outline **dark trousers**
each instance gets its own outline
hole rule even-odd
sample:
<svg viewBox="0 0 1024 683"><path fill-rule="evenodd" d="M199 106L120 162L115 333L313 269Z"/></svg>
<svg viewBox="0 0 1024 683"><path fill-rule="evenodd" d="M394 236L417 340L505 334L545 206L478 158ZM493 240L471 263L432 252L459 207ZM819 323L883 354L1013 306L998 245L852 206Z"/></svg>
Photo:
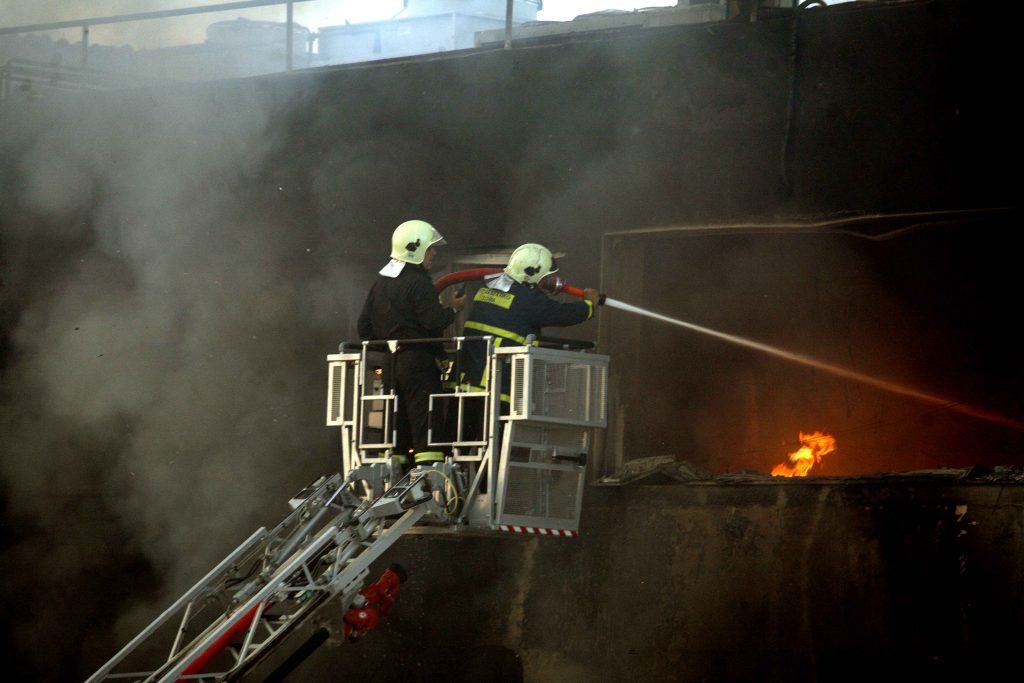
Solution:
<svg viewBox="0 0 1024 683"><path fill-rule="evenodd" d="M396 417L396 440L395 455L406 455L440 449L428 447L429 403L429 394L442 392L440 373L434 354L429 350L410 348L398 351L393 357L391 377L385 377L385 383L391 386L392 381L398 402L398 409Z"/></svg>
<svg viewBox="0 0 1024 683"><path fill-rule="evenodd" d="M465 403L463 415L463 430L462 435L463 439L468 441L481 439L484 431L484 421L489 418L485 414L483 401L471 400ZM495 455L491 467L498 467L502 438L502 431L507 422L499 420L497 428L498 432L494 435ZM509 414L510 406L508 402L500 401L500 415L504 416ZM480 493L487 493L488 489L487 484L488 480L485 476L480 485ZM454 434L454 425L450 429Z"/></svg>
<svg viewBox="0 0 1024 683"><path fill-rule="evenodd" d="M484 402L480 400L471 400L465 402L463 414L463 423L462 438L469 441L482 439L484 421L486 417L484 413ZM500 412L501 416L508 415L510 411L510 407L507 402L501 401ZM499 434L495 435L500 438L500 430L505 423L499 422ZM451 429L454 434L454 424Z"/></svg>

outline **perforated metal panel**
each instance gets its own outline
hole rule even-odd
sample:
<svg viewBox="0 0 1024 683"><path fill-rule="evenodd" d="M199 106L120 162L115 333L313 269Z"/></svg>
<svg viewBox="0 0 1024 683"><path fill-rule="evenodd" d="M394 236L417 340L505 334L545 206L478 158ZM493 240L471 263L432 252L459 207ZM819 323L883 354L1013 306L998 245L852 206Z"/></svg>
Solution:
<svg viewBox="0 0 1024 683"><path fill-rule="evenodd" d="M540 425L528 422L513 422L511 428L511 442L508 450L497 519L497 524L576 531L578 527L585 477L586 443L586 430L581 428Z"/></svg>
<svg viewBox="0 0 1024 683"><path fill-rule="evenodd" d="M341 363L329 363L329 370L328 402L327 411L327 420L326 424L329 426L337 426L341 425L343 409L341 404L344 368Z"/></svg>
<svg viewBox="0 0 1024 683"><path fill-rule="evenodd" d="M352 422L355 414L355 401L358 395L358 378L359 354L334 354L328 356L327 418L325 423L329 426L343 426Z"/></svg>
<svg viewBox="0 0 1024 683"><path fill-rule="evenodd" d="M589 444L589 430L585 428L576 428L559 425L546 425L542 423L527 422L523 421L515 425L517 442L542 445L550 447L564 453L569 452L575 453L586 452Z"/></svg>
<svg viewBox="0 0 1024 683"><path fill-rule="evenodd" d="M528 393L527 376L528 360L525 355L517 355L512 357L511 364L511 387L510 414L515 417L521 417L528 414Z"/></svg>
<svg viewBox="0 0 1024 683"><path fill-rule="evenodd" d="M581 484L582 477L576 473L564 470L547 470L510 463L507 472L502 508L496 523L550 529L578 530Z"/></svg>
<svg viewBox="0 0 1024 683"><path fill-rule="evenodd" d="M510 418L594 427L606 427L608 356L602 356L528 347L497 349L499 354L510 356L512 376L510 386L511 395Z"/></svg>

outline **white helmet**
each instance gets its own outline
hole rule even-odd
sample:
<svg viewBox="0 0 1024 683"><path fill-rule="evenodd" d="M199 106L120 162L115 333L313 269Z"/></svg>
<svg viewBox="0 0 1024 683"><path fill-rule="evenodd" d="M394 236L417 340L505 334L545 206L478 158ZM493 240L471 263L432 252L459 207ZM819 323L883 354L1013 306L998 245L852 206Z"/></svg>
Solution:
<svg viewBox="0 0 1024 683"><path fill-rule="evenodd" d="M528 243L520 246L513 252L504 271L507 275L517 282L523 284L536 284L542 279L558 270L550 250L540 244Z"/></svg>
<svg viewBox="0 0 1024 683"><path fill-rule="evenodd" d="M391 258L408 263L419 264L423 262L427 250L433 245L442 245L446 243L438 231L430 224L421 220L409 220L399 225L393 232Z"/></svg>

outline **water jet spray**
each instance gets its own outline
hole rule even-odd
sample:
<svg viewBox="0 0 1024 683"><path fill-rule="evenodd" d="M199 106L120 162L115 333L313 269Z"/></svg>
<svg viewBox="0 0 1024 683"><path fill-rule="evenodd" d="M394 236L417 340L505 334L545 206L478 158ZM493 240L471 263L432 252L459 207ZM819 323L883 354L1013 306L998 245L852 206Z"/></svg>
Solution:
<svg viewBox="0 0 1024 683"><path fill-rule="evenodd" d="M895 383L824 362L806 355L795 353L742 337L721 332L673 318L614 299L601 294L599 300L600 304L678 326L733 344L749 348L779 358L811 367L841 377L873 386L879 389L924 401L976 418L1010 427L1017 430L1024 430L1024 422L999 415L981 408L927 393ZM558 275L552 275L541 281L540 286L553 294L563 293L582 298L584 290L567 284Z"/></svg>

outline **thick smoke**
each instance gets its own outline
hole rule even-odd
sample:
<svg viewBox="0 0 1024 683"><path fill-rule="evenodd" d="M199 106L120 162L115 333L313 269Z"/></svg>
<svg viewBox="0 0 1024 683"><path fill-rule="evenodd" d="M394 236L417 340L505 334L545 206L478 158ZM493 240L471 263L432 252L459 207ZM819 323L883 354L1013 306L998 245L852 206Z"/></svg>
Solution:
<svg viewBox="0 0 1024 683"><path fill-rule="evenodd" d="M170 601L259 525L274 525L286 511L286 497L316 476L338 466L329 431L322 422L323 357L348 331L352 270L330 254L335 236L319 232L315 219L294 231L296 196L308 190L274 179L271 165L284 146L275 110L243 86L229 108L220 106L216 90L152 92L91 108L88 97L58 114L52 100L17 104L5 112L4 181L12 191L3 198L4 347L2 488L11 530L4 537L9 606L29 602L9 634L21 668L38 680L65 680L94 669ZM115 633L80 638L90 622L108 624L123 606L149 598ZM57 622L73 637L52 637ZM104 118L111 105L125 116Z"/></svg>

